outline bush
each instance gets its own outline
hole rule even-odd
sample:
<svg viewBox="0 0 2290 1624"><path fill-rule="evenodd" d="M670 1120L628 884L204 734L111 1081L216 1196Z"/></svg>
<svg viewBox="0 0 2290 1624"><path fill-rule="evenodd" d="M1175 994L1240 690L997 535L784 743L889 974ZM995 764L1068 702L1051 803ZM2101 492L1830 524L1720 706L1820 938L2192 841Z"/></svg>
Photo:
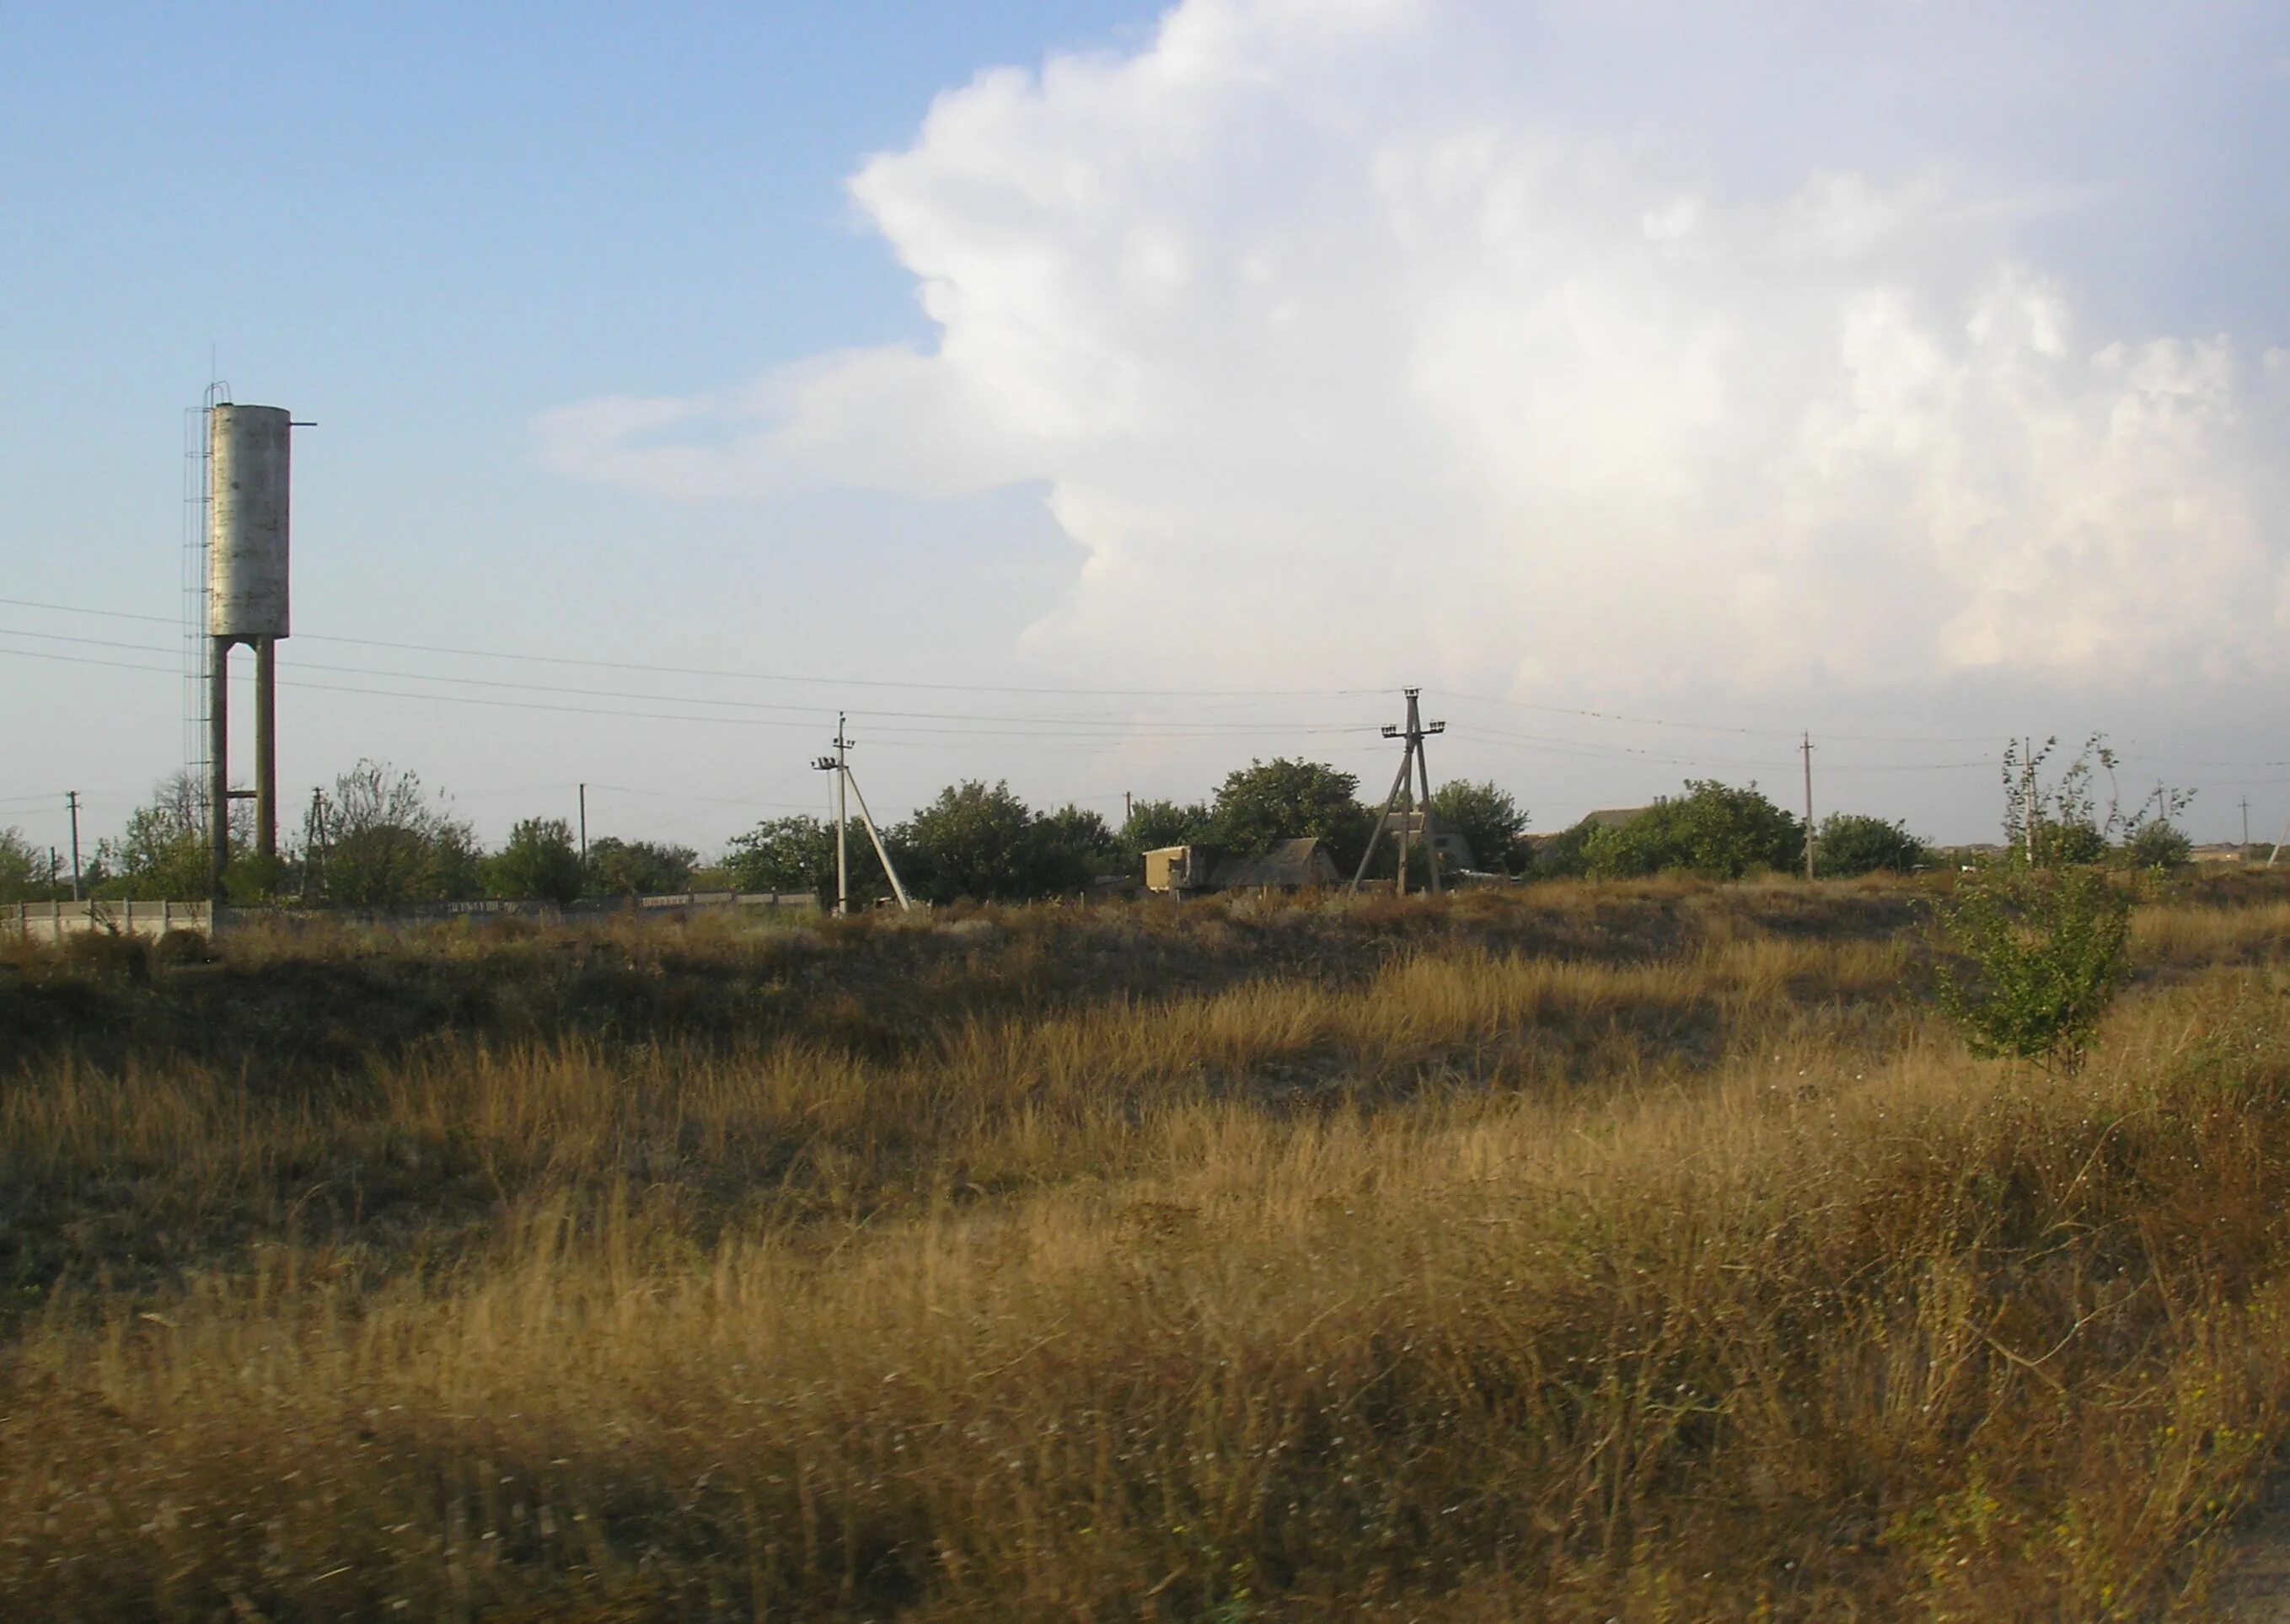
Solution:
<svg viewBox="0 0 2290 1624"><path fill-rule="evenodd" d="M1210 839L1237 852L1258 856L1283 839L1317 837L1326 841L1339 868L1348 872L1358 862L1375 832L1376 812L1357 802L1357 776L1324 764L1281 758L1232 772L1218 789L1211 812Z"/></svg>
<svg viewBox="0 0 2290 1624"><path fill-rule="evenodd" d="M1998 866L1968 879L1939 911L1943 956L1937 973L1941 1002L1976 1055L2040 1060L2047 1069L2076 1071L2099 1020L2122 982L2127 965L2130 899L2104 872L2086 867L2034 868Z"/></svg>
<svg viewBox="0 0 2290 1624"><path fill-rule="evenodd" d="M2124 846L2124 860L2133 868L2152 869L2171 869L2183 866L2191 860L2192 845L2188 836L2168 822L2152 821L2139 827Z"/></svg>
<svg viewBox="0 0 2290 1624"><path fill-rule="evenodd" d="M617 896L641 896L678 893L687 889L698 861L697 852L685 846L605 836L592 843L588 854L588 885L594 894Z"/></svg>
<svg viewBox="0 0 2290 1624"><path fill-rule="evenodd" d="M1581 848L1588 873L1600 878L1626 878L1666 872L1686 872L1714 879L1737 879L1759 869L1788 870L1802 862L1804 824L1751 786L1738 788L1711 780L1687 780L1685 796L1656 804L1621 828L1594 829Z"/></svg>
<svg viewBox="0 0 2290 1624"><path fill-rule="evenodd" d="M1877 872L1909 873L1930 860L1926 848L1901 824L1862 814L1832 814L1819 826L1816 839L1816 873L1825 877L1850 877Z"/></svg>
<svg viewBox="0 0 2290 1624"><path fill-rule="evenodd" d="M1459 780L1442 784L1431 797L1431 810L1461 834L1470 849L1475 864L1484 871L1516 872L1520 861L1518 841L1529 824L1529 816L1514 797L1490 780L1476 783Z"/></svg>
<svg viewBox="0 0 2290 1624"><path fill-rule="evenodd" d="M481 871L489 893L503 899L532 899L564 905L579 899L584 887L581 860L570 824L561 819L527 819L517 823L501 851L484 860Z"/></svg>

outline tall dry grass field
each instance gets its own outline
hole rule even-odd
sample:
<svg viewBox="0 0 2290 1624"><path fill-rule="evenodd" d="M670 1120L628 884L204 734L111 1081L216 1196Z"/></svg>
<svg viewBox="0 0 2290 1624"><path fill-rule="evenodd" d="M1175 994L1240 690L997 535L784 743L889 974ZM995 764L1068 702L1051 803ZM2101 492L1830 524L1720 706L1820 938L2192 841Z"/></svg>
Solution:
<svg viewBox="0 0 2290 1624"><path fill-rule="evenodd" d="M2162 894L2138 915L2139 977L2078 1077L1973 1061L1931 1012L1919 898L1896 886L1547 888L1433 904L1019 912L769 932L545 932L244 938L212 962L159 962L127 946L17 956L0 973L0 1612L39 1618L2104 1619L2200 1610L2225 1537L2290 1436L2289 899L2258 884Z"/></svg>

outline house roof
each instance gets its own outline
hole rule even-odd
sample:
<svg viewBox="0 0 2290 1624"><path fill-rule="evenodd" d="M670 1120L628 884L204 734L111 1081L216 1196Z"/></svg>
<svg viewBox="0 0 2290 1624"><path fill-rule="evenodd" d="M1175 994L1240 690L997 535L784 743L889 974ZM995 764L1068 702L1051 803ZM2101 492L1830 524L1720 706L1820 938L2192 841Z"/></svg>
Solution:
<svg viewBox="0 0 2290 1624"><path fill-rule="evenodd" d="M1314 836L1278 841L1261 857L1233 855L1220 860L1211 872L1211 884L1220 889L1252 886L1300 886L1328 884L1336 877L1336 868L1323 841Z"/></svg>

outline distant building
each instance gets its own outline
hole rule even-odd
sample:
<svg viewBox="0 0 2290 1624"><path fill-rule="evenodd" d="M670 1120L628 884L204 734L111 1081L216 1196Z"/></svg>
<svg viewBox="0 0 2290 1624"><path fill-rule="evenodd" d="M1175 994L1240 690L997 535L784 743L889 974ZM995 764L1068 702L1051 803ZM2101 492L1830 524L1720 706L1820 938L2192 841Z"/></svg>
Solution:
<svg viewBox="0 0 2290 1624"><path fill-rule="evenodd" d="M1144 852L1145 888L1149 892L1179 896L1233 890L1301 890L1334 886L1341 877L1324 840L1307 836L1278 842L1261 856L1251 857L1202 844L1161 848Z"/></svg>
<svg viewBox="0 0 2290 1624"><path fill-rule="evenodd" d="M1468 839L1452 822L1429 810L1401 811L1388 813L1381 827L1383 838L1396 840L1404 831L1412 847L1420 846L1424 841L1428 826L1429 843L1447 870L1457 872L1471 870L1477 867Z"/></svg>

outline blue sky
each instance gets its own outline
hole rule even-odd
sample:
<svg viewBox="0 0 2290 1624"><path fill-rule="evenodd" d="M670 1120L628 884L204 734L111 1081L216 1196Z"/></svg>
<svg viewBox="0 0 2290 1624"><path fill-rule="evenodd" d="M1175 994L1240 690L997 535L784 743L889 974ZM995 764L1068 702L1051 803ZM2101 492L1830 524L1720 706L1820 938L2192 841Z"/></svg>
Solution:
<svg viewBox="0 0 2290 1624"><path fill-rule="evenodd" d="M874 797L899 811L956 776L1005 777L1037 802L1200 791L1249 755L1313 752L1376 779L1389 688L1421 681L1460 724L1438 770L1501 778L1549 826L1702 773L1788 783L1790 729L1835 737L1822 796L1972 837L1993 820L1997 733L2111 731L2148 775L2203 784L2198 836L2290 814L2278 683L2290 536L2280 459L2290 352L2289 27L2278 7L1955 6L1466 6L1428 0L1193 0L1188 4L762 7L16 8L0 15L0 302L14 386L0 408L0 596L163 617L175 612L183 418L214 365L236 395L318 420L297 441L295 623L283 742L288 784L320 783L360 754L418 768L491 833L592 781L618 828L712 844L757 815L819 799L805 763L835 707L910 713L855 722ZM0 820L49 840L56 791L80 787L106 829L180 756L179 692L164 676L17 656L0 676ZM0 605L0 647L163 666L165 626ZM545 667L323 641L326 636L614 662ZM696 668L852 681L734 682L637 667ZM625 718L468 704L480 698L650 713ZM858 679L1123 693L862 688Z"/></svg>

